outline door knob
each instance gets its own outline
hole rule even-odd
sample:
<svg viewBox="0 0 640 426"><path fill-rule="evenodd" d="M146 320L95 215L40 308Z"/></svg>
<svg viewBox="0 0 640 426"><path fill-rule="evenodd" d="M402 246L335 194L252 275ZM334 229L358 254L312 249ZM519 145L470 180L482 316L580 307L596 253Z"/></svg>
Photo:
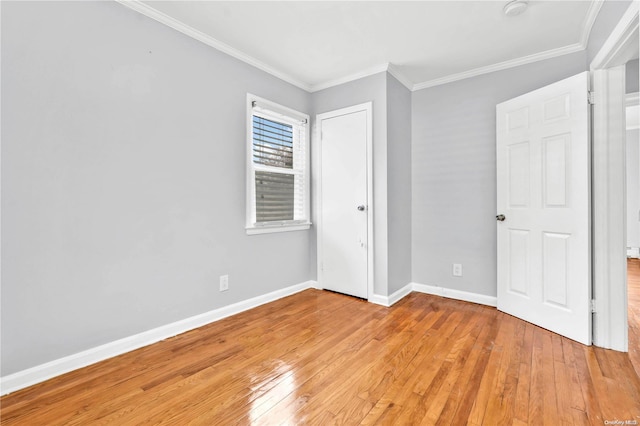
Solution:
<svg viewBox="0 0 640 426"><path fill-rule="evenodd" d="M357 205L357 210L359 211L363 211L365 210L365 206L363 205L359 205L358 207Z"/></svg>
<svg viewBox="0 0 640 426"><path fill-rule="evenodd" d="M506 219L505 215L501 214L497 215L496 218L497 220L502 222L503 221Z"/></svg>

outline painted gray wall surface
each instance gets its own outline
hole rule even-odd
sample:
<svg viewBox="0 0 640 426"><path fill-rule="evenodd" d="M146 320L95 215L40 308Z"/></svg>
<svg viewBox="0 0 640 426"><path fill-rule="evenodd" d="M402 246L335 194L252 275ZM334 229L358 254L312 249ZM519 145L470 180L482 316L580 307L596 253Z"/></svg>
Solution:
<svg viewBox="0 0 640 426"><path fill-rule="evenodd" d="M387 252L386 244L378 243L387 241L387 124L386 71L377 74L312 93L312 105L314 115L372 101L373 125L374 215L374 238L375 242L374 259L374 292L379 295L387 295L387 283L388 275ZM314 241L313 246L313 251L316 246ZM316 255L314 251L314 259Z"/></svg>
<svg viewBox="0 0 640 426"><path fill-rule="evenodd" d="M625 70L626 86L626 93L635 93L639 91L640 80L639 69L639 60L638 59L627 62Z"/></svg>
<svg viewBox="0 0 640 426"><path fill-rule="evenodd" d="M387 74L387 157L388 163L387 167L388 217L388 295L392 294L411 282L411 113L411 92L390 74Z"/></svg>
<svg viewBox="0 0 640 426"><path fill-rule="evenodd" d="M250 236L245 235L245 161L246 95L247 91L301 111L309 112L311 95L114 2L2 3L2 376L242 300L310 280L310 231ZM221 294L217 289L220 274L230 275L230 291Z"/></svg>
<svg viewBox="0 0 640 426"><path fill-rule="evenodd" d="M633 130L627 130L626 151L626 156L627 210L627 247L640 247L640 130L635 129Z"/></svg>
<svg viewBox="0 0 640 426"><path fill-rule="evenodd" d="M593 25L589 36L587 48L587 67L597 54L602 46L625 12L631 4L631 0L612 0L604 1Z"/></svg>
<svg viewBox="0 0 640 426"><path fill-rule="evenodd" d="M412 96L412 276L415 283L439 286L491 296L496 296L496 162L495 142L496 104L586 70L586 51L572 54L414 92ZM452 263L463 263L463 277L452 277Z"/></svg>

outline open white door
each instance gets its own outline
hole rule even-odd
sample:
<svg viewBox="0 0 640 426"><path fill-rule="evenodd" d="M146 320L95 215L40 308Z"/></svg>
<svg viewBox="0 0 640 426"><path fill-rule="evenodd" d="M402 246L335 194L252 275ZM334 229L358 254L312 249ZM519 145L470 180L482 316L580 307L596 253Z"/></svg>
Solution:
<svg viewBox="0 0 640 426"><path fill-rule="evenodd" d="M497 304L500 310L587 345L591 343L590 189L590 152L589 127L588 76L585 72L497 105L497 214L498 281Z"/></svg>

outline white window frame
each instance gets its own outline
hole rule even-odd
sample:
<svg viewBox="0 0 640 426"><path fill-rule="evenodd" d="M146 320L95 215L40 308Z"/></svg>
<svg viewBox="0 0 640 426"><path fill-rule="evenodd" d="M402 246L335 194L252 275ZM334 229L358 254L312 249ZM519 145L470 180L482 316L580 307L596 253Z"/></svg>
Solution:
<svg viewBox="0 0 640 426"><path fill-rule="evenodd" d="M248 93L247 100L246 174L246 231L248 235L291 231L306 230L311 227L310 214L310 125L309 115L303 113ZM302 122L304 127L303 134L304 138L303 145L303 174L302 215L301 219L267 222L256 222L255 183L255 170L268 170L267 166L256 165L253 161L253 114L285 123L298 125Z"/></svg>

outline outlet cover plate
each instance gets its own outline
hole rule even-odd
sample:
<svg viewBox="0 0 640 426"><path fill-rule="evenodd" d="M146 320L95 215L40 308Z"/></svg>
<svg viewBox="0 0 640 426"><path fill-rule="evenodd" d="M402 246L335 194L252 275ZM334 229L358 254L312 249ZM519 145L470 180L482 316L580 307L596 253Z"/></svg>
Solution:
<svg viewBox="0 0 640 426"><path fill-rule="evenodd" d="M224 275L220 276L219 286L219 290L222 292L223 291L227 291L229 287L229 279L228 275Z"/></svg>

